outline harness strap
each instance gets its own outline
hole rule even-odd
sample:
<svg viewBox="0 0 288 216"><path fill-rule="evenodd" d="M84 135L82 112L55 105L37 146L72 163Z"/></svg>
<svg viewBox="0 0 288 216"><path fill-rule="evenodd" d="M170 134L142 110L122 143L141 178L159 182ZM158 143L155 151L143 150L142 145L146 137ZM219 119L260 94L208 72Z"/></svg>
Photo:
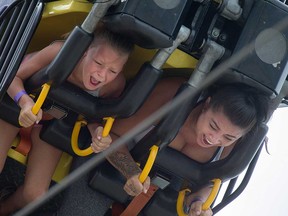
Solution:
<svg viewBox="0 0 288 216"><path fill-rule="evenodd" d="M120 216L137 216L139 213L149 201L157 190L158 190L158 186L154 185L150 185L150 186L146 194L142 192L142 193L135 197L130 203L124 211Z"/></svg>
<svg viewBox="0 0 288 216"><path fill-rule="evenodd" d="M31 148L31 136L30 138L31 131L33 127L28 127L30 128L21 128L19 133L20 135L20 141L15 150L16 151L20 153L25 156L28 155L29 152Z"/></svg>

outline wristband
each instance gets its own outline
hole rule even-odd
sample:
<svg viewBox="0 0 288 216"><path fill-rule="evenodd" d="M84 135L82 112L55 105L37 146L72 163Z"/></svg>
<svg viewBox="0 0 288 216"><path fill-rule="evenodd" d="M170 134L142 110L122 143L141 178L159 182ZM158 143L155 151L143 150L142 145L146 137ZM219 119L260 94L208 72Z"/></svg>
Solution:
<svg viewBox="0 0 288 216"><path fill-rule="evenodd" d="M22 90L18 92L14 97L15 104L16 103L17 103L17 105L20 99L23 95L28 95L25 90Z"/></svg>
<svg viewBox="0 0 288 216"><path fill-rule="evenodd" d="M203 204L203 199L202 201L201 197L198 196L196 197L192 200L191 201L189 205L187 206L188 205L184 205L184 209L183 209L185 213L185 214L189 214L191 207L191 206L194 202L201 201Z"/></svg>
<svg viewBox="0 0 288 216"><path fill-rule="evenodd" d="M191 201L189 206L191 207L191 206L194 202L201 201L203 204L203 201L201 197L196 197Z"/></svg>

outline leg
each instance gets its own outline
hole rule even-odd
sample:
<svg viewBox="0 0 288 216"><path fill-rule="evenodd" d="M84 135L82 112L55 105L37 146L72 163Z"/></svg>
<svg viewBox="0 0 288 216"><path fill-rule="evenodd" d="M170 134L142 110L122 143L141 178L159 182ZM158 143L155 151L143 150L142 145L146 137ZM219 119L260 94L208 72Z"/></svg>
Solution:
<svg viewBox="0 0 288 216"><path fill-rule="evenodd" d="M5 215L9 214L26 205L45 193L48 189L51 182L51 179L62 154L62 151L54 147L43 141L39 137L41 127L34 127L31 133L32 143L32 147L29 156L26 174L25 178L24 185L19 187L16 192L7 199L1 203L0 210L0 215Z"/></svg>
<svg viewBox="0 0 288 216"><path fill-rule="evenodd" d="M7 154L10 148L13 141L18 133L20 129L17 127L16 127L1 119L0 120L0 173L2 171L6 160Z"/></svg>

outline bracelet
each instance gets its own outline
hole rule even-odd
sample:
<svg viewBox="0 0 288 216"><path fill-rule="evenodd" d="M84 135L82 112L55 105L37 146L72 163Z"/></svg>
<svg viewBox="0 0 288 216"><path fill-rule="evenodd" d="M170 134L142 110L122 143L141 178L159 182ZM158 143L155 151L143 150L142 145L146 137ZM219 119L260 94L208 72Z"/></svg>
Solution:
<svg viewBox="0 0 288 216"><path fill-rule="evenodd" d="M15 103L19 104L18 103L20 99L23 95L28 95L26 91L24 90L22 90L18 92L14 97L14 98Z"/></svg>
<svg viewBox="0 0 288 216"><path fill-rule="evenodd" d="M189 214L191 207L191 205L195 202L199 201L203 202L202 198L198 196L196 196L193 200L192 199L190 203L187 207L187 205L184 205L184 209L183 209L185 213L185 214Z"/></svg>
<svg viewBox="0 0 288 216"><path fill-rule="evenodd" d="M191 207L191 205L195 202L199 201L203 202L202 198L197 196L198 197L196 197L191 201L189 206Z"/></svg>

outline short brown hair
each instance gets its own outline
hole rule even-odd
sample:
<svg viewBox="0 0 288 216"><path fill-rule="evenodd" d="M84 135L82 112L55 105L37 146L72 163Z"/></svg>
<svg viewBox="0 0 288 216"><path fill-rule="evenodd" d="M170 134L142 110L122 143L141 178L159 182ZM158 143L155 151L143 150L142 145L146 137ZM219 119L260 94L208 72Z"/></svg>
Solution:
<svg viewBox="0 0 288 216"><path fill-rule="evenodd" d="M100 40L105 40L110 45L117 50L126 54L130 54L133 50L134 48L134 44L132 40L126 35L114 32L104 26L104 24L100 23L99 23L94 32L94 39L91 44L91 46L93 46L97 45L97 41Z"/></svg>

